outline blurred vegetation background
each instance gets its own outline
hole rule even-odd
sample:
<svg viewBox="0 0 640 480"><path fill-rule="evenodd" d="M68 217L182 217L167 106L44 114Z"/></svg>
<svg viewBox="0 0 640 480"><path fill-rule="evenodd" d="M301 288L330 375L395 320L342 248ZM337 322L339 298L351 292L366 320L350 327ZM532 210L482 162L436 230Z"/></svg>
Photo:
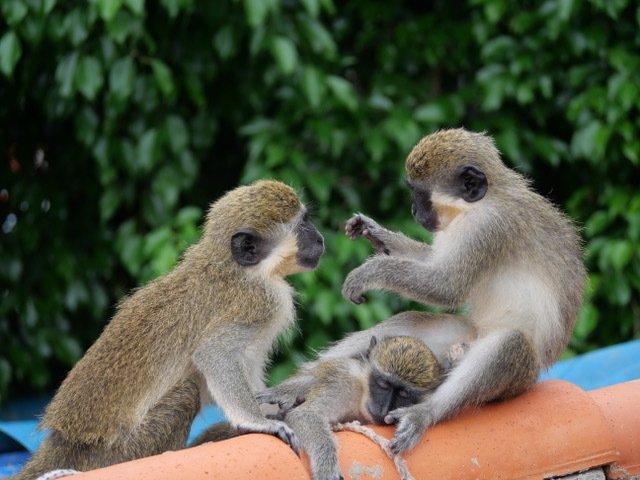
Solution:
<svg viewBox="0 0 640 480"><path fill-rule="evenodd" d="M286 335L272 374L278 380L315 349L351 330L366 328L409 305L391 294L374 293L364 305L355 307L339 296L342 278L372 251L364 240L349 242L342 233L343 223L354 211L363 211L385 224L424 240L427 236L410 218L410 198L402 183L404 158L419 137L442 127L462 126L494 135L507 163L531 177L537 190L564 208L582 229L591 282L567 356L640 336L640 136L640 6L629 0L553 0L518 2L491 0L399 2L311 0L222 0L212 3L189 0L101 0L66 2L55 0L2 0L0 10L0 145L3 151L0 172L0 400L53 389L101 331L119 299L130 290L171 269L186 246L198 238L202 214L211 201L238 184L269 177L293 184L314 207L315 218L326 238L327 252L318 271L292 278L299 291L299 329Z"/></svg>

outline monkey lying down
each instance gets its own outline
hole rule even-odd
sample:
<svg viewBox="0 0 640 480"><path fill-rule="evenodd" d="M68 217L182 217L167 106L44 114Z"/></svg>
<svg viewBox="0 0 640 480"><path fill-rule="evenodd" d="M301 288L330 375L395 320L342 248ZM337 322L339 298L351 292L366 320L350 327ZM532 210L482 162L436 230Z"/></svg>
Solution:
<svg viewBox="0 0 640 480"><path fill-rule="evenodd" d="M366 351L355 356L312 361L304 364L296 374L278 385L258 394L257 398L260 403L278 404L279 408L278 417L283 419L294 431L303 450L308 454L314 480L337 480L342 479L338 464L336 446L331 426L340 422L356 420L365 423L384 424L384 420L390 411L415 404L423 400L439 384L449 368L457 362L464 353L466 343L456 343L443 350L443 342L437 345L439 357L419 338L409 336L379 337L367 335L367 331L357 332L369 342ZM464 322L453 317L416 312L405 312L389 319L392 325L397 318L404 322L432 320L437 323L441 318L454 324L460 323L458 334L446 339L447 344L459 340L466 340L469 330ZM222 440L238 435L238 431L226 424L218 424L205 431L194 441L193 445Z"/></svg>
<svg viewBox="0 0 640 480"><path fill-rule="evenodd" d="M264 418L254 394L265 388L263 377L268 355L279 333L294 321L293 288L284 280L287 275L315 268L324 250L323 238L310 220L306 210L293 189L277 181L260 181L231 191L211 205L199 242L189 248L173 271L143 287L121 302L115 315L98 339L68 375L45 411L40 426L50 432L39 449L15 479L32 480L45 472L56 469L88 470L184 447L191 424L203 401L215 401L233 425L244 431L274 434L297 449L294 431L280 420Z"/></svg>

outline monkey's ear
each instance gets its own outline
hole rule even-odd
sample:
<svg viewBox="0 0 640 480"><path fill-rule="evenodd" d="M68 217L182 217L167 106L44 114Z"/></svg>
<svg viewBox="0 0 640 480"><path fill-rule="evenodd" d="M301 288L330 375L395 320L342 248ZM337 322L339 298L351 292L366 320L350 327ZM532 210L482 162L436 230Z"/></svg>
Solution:
<svg viewBox="0 0 640 480"><path fill-rule="evenodd" d="M487 192L488 184L485 174L477 168L473 166L468 165L466 166L462 166L459 171L459 177L461 182L462 192L462 198L468 202L475 202L483 198Z"/></svg>
<svg viewBox="0 0 640 480"><path fill-rule="evenodd" d="M376 336L372 336L370 342L369 346L365 355L367 359L378 342Z"/></svg>
<svg viewBox="0 0 640 480"><path fill-rule="evenodd" d="M265 241L254 229L246 228L237 231L231 238L231 252L233 257L237 263L243 266L249 266L258 264L265 256Z"/></svg>

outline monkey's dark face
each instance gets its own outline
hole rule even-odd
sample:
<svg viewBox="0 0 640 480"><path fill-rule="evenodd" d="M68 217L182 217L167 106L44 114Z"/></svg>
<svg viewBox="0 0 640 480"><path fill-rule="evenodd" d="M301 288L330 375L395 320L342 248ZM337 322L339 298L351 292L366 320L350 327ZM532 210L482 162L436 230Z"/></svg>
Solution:
<svg viewBox="0 0 640 480"><path fill-rule="evenodd" d="M296 260L299 266L305 269L313 269L318 265L320 258L324 252L324 241L323 237L310 219L309 214L305 212L295 229L296 239L298 250L296 256Z"/></svg>
<svg viewBox="0 0 640 480"><path fill-rule="evenodd" d="M438 206L433 204L433 186L437 185L438 191L453 199L461 199L468 203L476 202L484 198L488 189L488 182L486 176L478 167L471 165L463 165L456 168L454 172L448 176L418 182L410 179L406 182L412 193L412 213L416 221L429 231L437 231L441 226L442 221L438 213Z"/></svg>
<svg viewBox="0 0 640 480"><path fill-rule="evenodd" d="M438 227L438 216L431 200L431 191L424 186L410 181L408 179L407 184L411 191L412 195L412 201L411 212L416 221L426 229L430 231L435 231Z"/></svg>
<svg viewBox="0 0 640 480"><path fill-rule="evenodd" d="M384 424L384 418L389 412L398 408L409 406L418 403L422 398L425 392L424 390L410 385L409 383L400 381L396 378L374 369L371 373L369 379L369 398L367 402L367 408L375 423Z"/></svg>
<svg viewBox="0 0 640 480"><path fill-rule="evenodd" d="M242 228L235 232L231 239L231 252L234 259L240 266L252 266L257 265L268 257L279 247L285 247L279 254L282 265L275 265L274 271L281 275L286 275L301 271L315 269L324 251L324 239L310 219L308 214L304 211L294 225L291 233L287 234L290 242L295 242L295 246L291 243L291 251L286 247L288 240L279 238L270 238L269 234L265 235L252 228Z"/></svg>

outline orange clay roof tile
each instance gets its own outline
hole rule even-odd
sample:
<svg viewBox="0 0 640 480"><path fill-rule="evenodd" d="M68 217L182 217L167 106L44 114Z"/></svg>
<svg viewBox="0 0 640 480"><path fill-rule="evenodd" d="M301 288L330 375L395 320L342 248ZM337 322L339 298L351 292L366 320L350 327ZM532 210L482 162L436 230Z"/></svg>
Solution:
<svg viewBox="0 0 640 480"><path fill-rule="evenodd" d="M640 472L640 414L640 381L629 382L587 393L573 384L562 381L547 381L538 384L529 392L511 400L468 410L450 421L431 428L418 447L405 456L408 468L416 479L536 479L553 475L562 475L604 465L615 465L609 471L611 478ZM74 480L166 480L179 478L185 480L224 479L309 479L308 462L297 457L289 447L275 438L266 435L250 434L238 438L120 464L75 476ZM338 432L340 466L346 478L371 479L399 479L392 461L388 459L377 444L357 433ZM393 427L372 427L388 439L393 433Z"/></svg>

